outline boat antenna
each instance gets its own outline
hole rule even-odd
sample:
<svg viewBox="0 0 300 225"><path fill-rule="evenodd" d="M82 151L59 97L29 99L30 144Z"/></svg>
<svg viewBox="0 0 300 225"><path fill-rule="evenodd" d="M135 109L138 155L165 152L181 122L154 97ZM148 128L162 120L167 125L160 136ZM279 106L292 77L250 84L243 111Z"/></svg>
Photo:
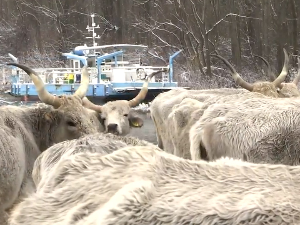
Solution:
<svg viewBox="0 0 300 225"><path fill-rule="evenodd" d="M100 39L100 38L99 34L98 36L95 35L97 35L95 31L95 29L100 28L100 27L98 24L96 27L96 23L94 21L95 14L93 12L91 15L92 21L92 25L90 28L89 23L86 28L89 31L87 32L92 32L92 37L85 37L88 39L92 38L93 40L93 47L97 46L97 42L96 44L95 39Z"/></svg>

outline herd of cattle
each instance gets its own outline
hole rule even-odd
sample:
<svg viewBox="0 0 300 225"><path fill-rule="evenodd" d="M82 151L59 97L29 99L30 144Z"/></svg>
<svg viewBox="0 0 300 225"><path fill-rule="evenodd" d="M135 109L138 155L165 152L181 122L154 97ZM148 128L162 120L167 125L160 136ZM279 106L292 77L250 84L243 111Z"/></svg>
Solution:
<svg viewBox="0 0 300 225"><path fill-rule="evenodd" d="M54 96L44 88L44 84L35 71L21 64L9 63L22 69L30 76L35 85L42 103L32 106L1 106L0 129L0 225L19 225L23 224L40 225L100 225L129 224L133 225L170 224L300 224L300 164L300 92L297 87L300 77L300 60L298 60L298 73L292 83L284 83L289 70L289 56L284 48L285 59L283 69L277 77L270 73L270 81L257 82L252 84L245 81L227 60L218 55L212 55L223 61L230 70L235 81L242 89L223 88L204 90L194 90L178 89L159 94L153 101L150 107L150 114L156 129L157 145L129 136L131 128L139 128L143 126L143 121L133 108L143 101L147 93L149 79L160 71L150 74L139 94L130 101L121 100L109 102L101 106L93 104L85 96L90 78L86 67L82 67L82 84L72 96Z"/></svg>

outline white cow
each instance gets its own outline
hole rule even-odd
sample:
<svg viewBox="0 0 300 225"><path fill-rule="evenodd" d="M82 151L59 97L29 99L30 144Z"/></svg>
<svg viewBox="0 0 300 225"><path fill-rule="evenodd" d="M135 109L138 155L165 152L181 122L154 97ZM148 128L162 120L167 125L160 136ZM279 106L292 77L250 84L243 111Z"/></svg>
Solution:
<svg viewBox="0 0 300 225"><path fill-rule="evenodd" d="M213 160L227 156L251 161L257 163L281 163L289 165L298 165L300 158L298 151L300 144L298 141L300 121L300 98L278 99L264 99L256 98L258 99L234 100L209 106L205 111L200 119L191 127L189 136L191 159L196 160L202 159Z"/></svg>
<svg viewBox="0 0 300 225"><path fill-rule="evenodd" d="M32 174L33 180L37 188L37 191L42 188L46 181L47 183L48 175L55 165L61 160L67 158L72 155L84 152L96 152L105 155L110 153L123 147L130 146L151 146L158 149L155 145L146 141L134 137L126 136L122 136L116 135L109 133L96 133L94 134L86 135L78 139L71 140L58 143L52 146L42 153L35 161Z"/></svg>
<svg viewBox="0 0 300 225"><path fill-rule="evenodd" d="M17 206L11 217L11 225L29 224L34 225L56 225L60 224L69 225L83 224L88 225L141 224L145 225L156 224L200 224L204 225L213 224L233 225L244 224L269 224L276 225L300 223L300 181L298 177L300 173L300 166L295 166L260 164L256 164L225 158L212 162L186 160L167 153L146 146L140 147L127 147L104 156L97 153L80 153L69 157L59 162L51 174L51 178L43 190L31 196Z"/></svg>
<svg viewBox="0 0 300 225"><path fill-rule="evenodd" d="M61 141L74 139L83 135L97 132L99 128L96 117L91 117L89 110L82 105L82 98L84 97L88 87L88 76L86 67L83 68L83 79L81 85L74 94L69 96L55 97L46 90L42 81L38 75L31 69L23 65L12 63L10 64L20 67L28 73L33 81L37 90L40 100L46 104L31 107L3 106L0 107L0 224L5 225L7 218L7 211L16 203L35 190L31 175L34 162L41 152L50 146Z"/></svg>

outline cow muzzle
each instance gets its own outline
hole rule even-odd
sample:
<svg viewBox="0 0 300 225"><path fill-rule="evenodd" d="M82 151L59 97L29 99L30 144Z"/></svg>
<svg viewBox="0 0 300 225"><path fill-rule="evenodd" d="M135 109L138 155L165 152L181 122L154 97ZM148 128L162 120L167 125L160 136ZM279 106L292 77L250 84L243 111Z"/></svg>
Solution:
<svg viewBox="0 0 300 225"><path fill-rule="evenodd" d="M118 128L118 124L108 124L107 127L107 132L110 133L117 135L119 134Z"/></svg>

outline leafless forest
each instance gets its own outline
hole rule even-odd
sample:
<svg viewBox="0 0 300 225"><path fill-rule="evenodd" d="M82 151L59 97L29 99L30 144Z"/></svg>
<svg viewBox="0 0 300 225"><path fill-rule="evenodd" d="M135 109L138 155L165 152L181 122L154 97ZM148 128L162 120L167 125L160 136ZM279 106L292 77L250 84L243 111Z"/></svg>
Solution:
<svg viewBox="0 0 300 225"><path fill-rule="evenodd" d="M266 69L263 63L253 55L263 56L269 61L274 71L279 72L282 67L284 46L291 56L291 68L296 69L296 57L298 53L299 41L299 27L298 18L300 14L300 1L294 0L81 0L0 0L1 11L0 34L0 64L8 61L7 54L11 53L19 58L20 62L35 66L57 66L62 64L61 52L68 52L77 45L81 45L85 42L90 45L89 40L84 38L87 34L86 26L91 20L90 13L96 13L95 21L101 28L96 31L102 37L98 41L98 45L107 44L125 43L134 44L145 44L149 46L149 52L145 57L153 63L160 65L167 64L168 56L178 50L183 49L181 55L175 59L175 78L181 85L199 88L222 87L230 87L234 85L229 72L219 60L210 57L210 53L216 52L229 60L247 81L267 80Z"/></svg>

